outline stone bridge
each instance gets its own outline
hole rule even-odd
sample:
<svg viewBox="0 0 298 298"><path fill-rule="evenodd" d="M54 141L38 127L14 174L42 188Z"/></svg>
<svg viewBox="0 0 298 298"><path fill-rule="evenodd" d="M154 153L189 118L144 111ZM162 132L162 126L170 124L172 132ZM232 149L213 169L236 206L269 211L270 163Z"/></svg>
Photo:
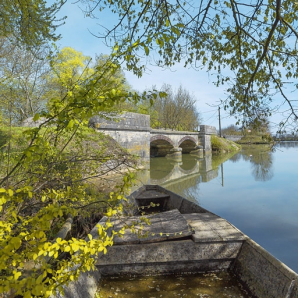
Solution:
<svg viewBox="0 0 298 298"><path fill-rule="evenodd" d="M150 116L148 115L128 112L112 117L108 120L97 116L91 118L89 122L89 126L110 136L122 146L127 149L130 153L140 156L142 159L149 160L150 156L165 156L177 159L181 158L181 153L188 153L202 155L202 154L211 152L211 135L216 133L215 127L202 125L200 127L200 132L177 131L162 129L151 129L150 124Z"/></svg>

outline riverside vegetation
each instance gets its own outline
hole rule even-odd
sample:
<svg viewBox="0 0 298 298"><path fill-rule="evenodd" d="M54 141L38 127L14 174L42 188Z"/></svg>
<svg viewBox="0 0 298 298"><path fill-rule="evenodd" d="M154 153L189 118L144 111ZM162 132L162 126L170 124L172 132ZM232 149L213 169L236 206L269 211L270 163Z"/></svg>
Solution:
<svg viewBox="0 0 298 298"><path fill-rule="evenodd" d="M297 120L297 108L294 101L284 93L284 84L292 84L295 90L298 70L296 66L297 52L296 45L297 37L298 4L291 0L271 0L260 6L258 1L244 6L233 1L202 1L196 6L190 1L140 1L127 3L127 1L82 1L86 17L102 19L97 14L109 12L116 15L114 19L119 21L101 35L111 47L111 55L90 67L80 59L75 58L66 63L51 45L59 39L54 30L64 22L55 16L64 2L56 0L49 7L45 0L31 1L4 0L0 4L3 21L0 25L1 120L9 126L7 142L1 147L0 188L0 293L11 291L12 295L22 297L48 297L69 282L77 278L80 272L91 269L94 265L92 256L113 244L113 236L108 236L105 230L99 230L99 239L73 237L55 238L55 232L60 230L65 221L80 216L87 220L91 215L92 207L102 203L102 199L88 192L86 182L89 175L96 176L101 165L108 167L117 157L117 153L108 152L102 147L92 151L89 138L84 138L88 119L94 115L114 110L128 100L133 104L147 100L153 103L157 97L165 96L163 92L150 91L140 94L123 87L123 81L119 75L121 64L140 77L146 69L146 58L151 59L156 53L156 65L169 68L178 62L184 61L186 66L205 67L207 71L216 73L216 86L227 83L228 97L221 104L239 118L252 119L262 115L269 116L272 111L269 104L281 93L287 106L285 117L287 121L281 123L281 130L291 120ZM109 194L104 212L108 216L116 215L123 210L120 203L133 178L128 174L116 191ZM44 120L39 127L26 129L22 134L19 147L14 146L14 125L30 115L37 122L42 116ZM34 58L49 64L33 63ZM233 79L230 70L236 75Z"/></svg>
<svg viewBox="0 0 298 298"><path fill-rule="evenodd" d="M234 153L240 150L241 148L241 146L232 141L228 140L224 138L221 138L215 135L212 135L211 137L211 141L212 151L216 153Z"/></svg>

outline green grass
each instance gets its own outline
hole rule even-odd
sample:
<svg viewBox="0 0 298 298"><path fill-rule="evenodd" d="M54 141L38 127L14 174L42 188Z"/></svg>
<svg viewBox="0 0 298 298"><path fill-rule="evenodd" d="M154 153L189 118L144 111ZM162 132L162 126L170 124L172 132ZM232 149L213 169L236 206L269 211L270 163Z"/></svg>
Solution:
<svg viewBox="0 0 298 298"><path fill-rule="evenodd" d="M232 141L223 138L217 137L219 136L212 135L211 138L211 142L212 150L213 152L222 153L230 153L239 151L241 148L241 146Z"/></svg>

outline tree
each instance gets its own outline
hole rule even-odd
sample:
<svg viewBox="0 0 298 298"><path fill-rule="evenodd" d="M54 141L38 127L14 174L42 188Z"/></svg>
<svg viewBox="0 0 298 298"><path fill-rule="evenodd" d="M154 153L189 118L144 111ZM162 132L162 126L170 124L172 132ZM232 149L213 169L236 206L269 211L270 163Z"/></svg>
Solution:
<svg viewBox="0 0 298 298"><path fill-rule="evenodd" d="M249 3L232 0L224 1L219 0L183 1L167 1L162 0L152 1L105 1L81 1L86 4L85 12L88 16L99 18L98 14L106 10L119 15L119 22L110 26L102 31L101 37L113 48L117 57L123 57L128 68L140 77L145 68L145 61L141 58L157 52L158 56L155 60L159 66L169 67L178 62L184 61L186 66L191 66L198 69L205 67L208 71L217 73L216 85L226 84L228 96L222 103L225 109L230 109L232 114L241 119L248 119L257 112L266 117L274 111L275 106L270 103L280 98L284 101L286 113L284 121L280 123L281 127L294 121L298 118L297 105L290 90L297 91L298 63L297 41L298 37L297 23L298 15L298 6L296 2L291 0L257 0Z"/></svg>
<svg viewBox="0 0 298 298"><path fill-rule="evenodd" d="M54 41L58 40L60 36L55 35L55 29L59 26L63 24L63 19L59 20L56 19L55 15L66 1L60 0L54 1L52 5L48 5L47 1L41 0L34 0L36 1L28 0L21 1L11 0L2 0L0 3L0 17L1 15L0 27L1 37L11 38L15 41L22 45L33 49L35 47L50 41Z"/></svg>
<svg viewBox="0 0 298 298"><path fill-rule="evenodd" d="M200 115L195 106L196 100L188 91L181 86L179 86L176 92L174 92L172 86L164 84L161 89L158 95L151 106L147 104L147 109L151 117L151 127L160 128L179 130L192 131L197 130L200 123L201 119ZM146 109L143 102L139 108L145 110Z"/></svg>
<svg viewBox="0 0 298 298"><path fill-rule="evenodd" d="M241 134L241 132L237 126L232 124L222 129L222 134L225 135L237 135Z"/></svg>
<svg viewBox="0 0 298 298"><path fill-rule="evenodd" d="M49 92L49 87L46 80L50 70L48 56L50 51L48 47L44 45L28 51L24 46L19 45L7 38L0 38L0 108L7 124L10 117L13 125L20 125L25 118L33 117L35 113L39 112L44 108L47 101L47 95Z"/></svg>
<svg viewBox="0 0 298 298"><path fill-rule="evenodd" d="M66 47L58 51L51 61L51 74L49 72L48 83L51 87L51 93L54 92L56 97L63 98L67 93L73 91L71 90L75 85L78 87L81 81L82 82L91 75L94 71L90 66L91 61L91 57L84 56L82 52L79 52L74 49L70 47Z"/></svg>
<svg viewBox="0 0 298 298"><path fill-rule="evenodd" d="M91 57L85 56L81 53L70 47L65 47L55 55L51 61L51 66L52 70L49 74L47 83L50 88L50 93L48 97L52 97L48 104L49 109L58 102L65 98L67 94L71 94L85 88L85 83L93 79L93 75L97 79L93 87L97 90L99 98L103 88L113 89L119 91L128 92L130 88L119 65L111 64L110 56L104 55L97 55L93 63ZM109 109L105 109L105 112L113 111L120 112L125 105L125 101L129 101L130 96L124 97L115 105ZM103 79L98 79L99 74L103 71L105 78ZM110 69L108 68L113 65L114 69Z"/></svg>
<svg viewBox="0 0 298 298"><path fill-rule="evenodd" d="M106 252L107 247L113 244L113 236L108 235L106 229L110 226L108 222L106 227L98 231L99 239L92 239L88 232L82 233L68 227L71 222L79 223L81 218L90 226L94 220L94 210L99 210L108 216L120 214L123 208L121 203L132 178L131 174L126 175L123 182L109 194L99 193L94 194L87 182L96 177L100 177L130 160L128 154L111 141L87 128L87 123L91 116L110 110L126 99L137 102L142 96L119 87L117 76L121 71L119 62L112 55L99 65L94 65L94 72L79 71L79 79L66 80L60 75L62 92L48 92L49 104L47 109L39 110L33 117L34 122L43 117L38 127L27 129L12 127L12 120L3 132L1 127L0 170L0 294L10 292L12 296L31 297L48 297L58 289L78 277L81 271L89 270L95 266L93 256L102 251ZM1 2L1 18L0 28L1 36L9 38L15 35L17 47L24 46L24 50L32 50L41 44L44 38L54 39L53 26L55 8L47 10L43 1L25 1L20 2L8 1ZM4 75L4 79L15 83L10 76ZM53 60L52 65L57 66Z"/></svg>

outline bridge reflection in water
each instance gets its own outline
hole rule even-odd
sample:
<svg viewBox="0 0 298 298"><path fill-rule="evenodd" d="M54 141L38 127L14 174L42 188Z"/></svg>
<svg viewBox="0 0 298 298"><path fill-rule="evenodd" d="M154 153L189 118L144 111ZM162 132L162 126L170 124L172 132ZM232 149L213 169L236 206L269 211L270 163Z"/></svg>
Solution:
<svg viewBox="0 0 298 298"><path fill-rule="evenodd" d="M198 189L200 183L208 182L217 177L219 172L218 166L212 168L212 155L207 155L203 157L193 156L189 154L182 154L182 161L177 161L164 157L150 158L150 169L139 173L138 180L143 184L157 184L169 189L191 200L198 201L191 193L198 193L192 190Z"/></svg>

